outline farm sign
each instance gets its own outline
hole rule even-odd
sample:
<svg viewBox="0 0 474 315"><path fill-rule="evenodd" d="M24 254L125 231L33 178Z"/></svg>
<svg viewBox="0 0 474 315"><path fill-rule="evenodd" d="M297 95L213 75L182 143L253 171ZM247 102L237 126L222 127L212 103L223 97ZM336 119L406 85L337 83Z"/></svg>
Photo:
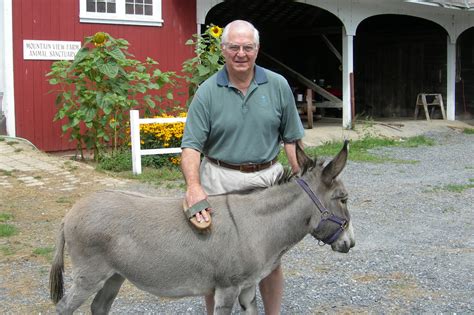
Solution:
<svg viewBox="0 0 474 315"><path fill-rule="evenodd" d="M25 60L73 60L77 52L81 47L81 41L57 41L35 40L23 40L23 56Z"/></svg>

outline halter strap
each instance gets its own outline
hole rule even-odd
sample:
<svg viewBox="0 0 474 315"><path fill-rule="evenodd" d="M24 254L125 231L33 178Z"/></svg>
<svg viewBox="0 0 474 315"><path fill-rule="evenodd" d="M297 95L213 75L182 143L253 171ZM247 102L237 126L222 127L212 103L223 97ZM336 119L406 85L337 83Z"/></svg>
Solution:
<svg viewBox="0 0 474 315"><path fill-rule="evenodd" d="M338 229L334 233L327 237L321 240L319 240L325 244L331 244L338 239L339 235L346 229L347 225L347 220L339 217L330 212L322 203L320 199L317 196L311 189L308 184L304 179L300 178L295 179L298 184L307 194L316 206L321 213L321 220L318 225L316 229L318 229L321 224L326 221L331 221L339 225Z"/></svg>
<svg viewBox="0 0 474 315"><path fill-rule="evenodd" d="M308 195L315 204L321 213L321 214L328 213L329 215L329 212L324 206L320 200L311 189L307 183L306 181L301 178L296 178L296 181L299 185Z"/></svg>

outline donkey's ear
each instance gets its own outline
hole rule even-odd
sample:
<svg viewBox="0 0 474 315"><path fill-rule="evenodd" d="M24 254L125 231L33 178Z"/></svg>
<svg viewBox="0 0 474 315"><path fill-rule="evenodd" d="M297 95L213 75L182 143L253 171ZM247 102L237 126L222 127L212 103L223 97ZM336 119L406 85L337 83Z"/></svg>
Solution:
<svg viewBox="0 0 474 315"><path fill-rule="evenodd" d="M323 182L327 185L331 185L334 179L341 173L345 166L347 161L348 153L348 147L349 141L345 139L343 147L339 153L334 157L332 161L327 164L323 170L322 174L322 178Z"/></svg>
<svg viewBox="0 0 474 315"><path fill-rule="evenodd" d="M307 156L305 152L300 141L297 141L296 144L296 155L298 164L302 169L304 165L309 165L311 158Z"/></svg>

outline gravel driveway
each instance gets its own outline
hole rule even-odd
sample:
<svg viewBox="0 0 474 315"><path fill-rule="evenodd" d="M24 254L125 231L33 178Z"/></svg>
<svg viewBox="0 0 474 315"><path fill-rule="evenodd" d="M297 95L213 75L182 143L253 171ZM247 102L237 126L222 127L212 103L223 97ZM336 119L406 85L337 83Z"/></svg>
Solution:
<svg viewBox="0 0 474 315"><path fill-rule="evenodd" d="M349 205L356 234L356 246L347 254L332 252L329 246L320 247L312 237L307 237L288 253L284 257L285 288L283 300L283 314L348 313L437 313L474 314L474 189L467 187L474 185L474 135L463 134L457 131L427 133L437 144L430 147L377 149L375 153L406 161L406 163L390 163L378 164L350 162L341 175L350 194ZM131 288L127 282L113 306L112 314L150 313L169 314L202 314L204 310L202 298L187 298L176 300L158 298ZM44 291L40 292L39 300L47 299L47 275L43 275ZM66 285L70 284L70 269L66 269ZM453 187L466 188L455 193ZM262 314L262 303L259 297L258 304ZM80 309L87 310L87 306Z"/></svg>

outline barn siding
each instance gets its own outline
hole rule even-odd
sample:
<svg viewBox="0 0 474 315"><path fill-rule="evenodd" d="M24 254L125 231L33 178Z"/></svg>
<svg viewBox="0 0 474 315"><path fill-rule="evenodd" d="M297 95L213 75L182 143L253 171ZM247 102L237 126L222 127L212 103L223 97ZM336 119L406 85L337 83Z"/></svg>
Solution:
<svg viewBox="0 0 474 315"><path fill-rule="evenodd" d="M160 69L164 71L179 71L184 60L192 56L192 48L183 44L196 32L196 0L177 1L169 0L162 0L162 15L164 22L163 27L79 23L79 0L14 0L13 5L13 35L16 131L17 136L28 139L39 148L46 151L59 151L74 148L74 144L68 142L67 137L61 137L61 126L59 122L52 122L56 109L54 103L56 96L48 92L52 89L45 76L49 71L53 61L23 60L23 40L46 40L83 41L85 36L90 36L99 31L104 31L116 38L124 38L130 42L129 50L139 61L149 57L158 60ZM178 99L184 103L184 97Z"/></svg>

